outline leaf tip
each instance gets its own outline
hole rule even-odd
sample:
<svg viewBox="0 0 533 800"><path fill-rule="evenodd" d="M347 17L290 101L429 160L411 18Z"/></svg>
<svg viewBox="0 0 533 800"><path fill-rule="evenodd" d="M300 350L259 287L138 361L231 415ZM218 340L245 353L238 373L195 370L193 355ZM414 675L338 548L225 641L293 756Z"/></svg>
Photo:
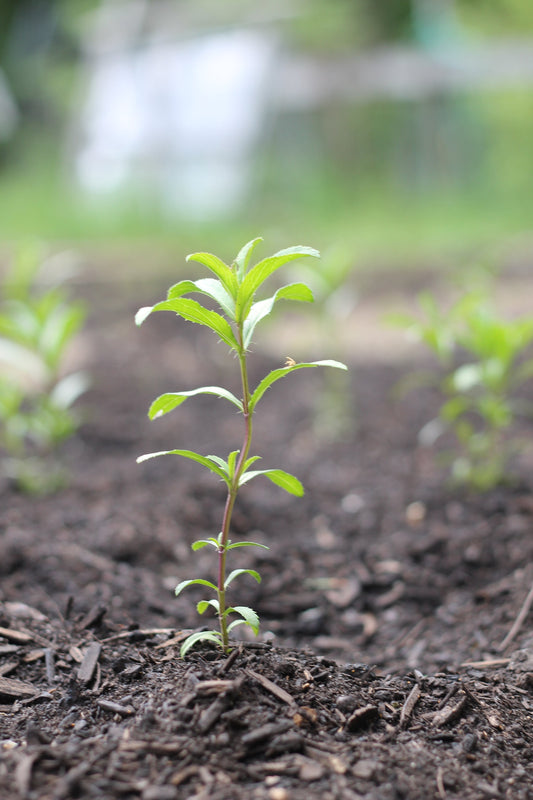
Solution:
<svg viewBox="0 0 533 800"><path fill-rule="evenodd" d="M135 325L140 326L150 314L153 309L153 305L148 307L142 307L136 312L135 317Z"/></svg>

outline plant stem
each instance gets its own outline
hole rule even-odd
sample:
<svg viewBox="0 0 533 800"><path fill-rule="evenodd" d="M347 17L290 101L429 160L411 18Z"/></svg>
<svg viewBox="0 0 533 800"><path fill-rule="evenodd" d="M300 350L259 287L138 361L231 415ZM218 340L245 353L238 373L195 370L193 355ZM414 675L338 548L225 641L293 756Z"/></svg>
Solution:
<svg viewBox="0 0 533 800"><path fill-rule="evenodd" d="M218 551L219 556L217 593L219 605L218 616L223 648L226 653L229 649L229 643L227 627L225 590L227 549L232 515L235 502L238 493L240 480L250 450L252 438L252 413L249 409L250 394L247 371L246 352L243 346L242 323L238 330L240 349L238 355L240 366L243 396L243 413L245 424L244 439L231 484L228 490L224 511L222 529L222 534Z"/></svg>

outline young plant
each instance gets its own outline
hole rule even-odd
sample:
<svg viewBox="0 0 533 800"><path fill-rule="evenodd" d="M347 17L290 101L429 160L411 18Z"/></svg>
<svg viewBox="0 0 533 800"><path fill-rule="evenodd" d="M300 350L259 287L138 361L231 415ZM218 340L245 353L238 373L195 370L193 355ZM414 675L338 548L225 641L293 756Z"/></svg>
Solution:
<svg viewBox="0 0 533 800"><path fill-rule="evenodd" d="M507 320L497 314L488 301L486 292L471 291L459 298L450 309L442 310L431 293L420 294L419 303L424 316L397 318L416 338L426 344L438 358L442 372L437 384L445 398L439 410L439 418L424 426L420 437L425 440L434 439L446 429L452 429L461 452L451 458L452 479L456 482L466 484L477 490L485 491L505 481L508 476L510 459L517 449L517 441L509 434L518 415L527 409L516 395L517 391L533 374L533 358L527 355L533 339L533 317Z"/></svg>
<svg viewBox="0 0 533 800"><path fill-rule="evenodd" d="M0 308L0 449L4 451L3 470L22 490L39 493L54 491L64 480L63 471L53 457L60 443L72 435L79 422L71 405L87 389L88 381L84 372L65 374L64 367L65 356L72 339L83 323L85 312L79 303L72 302L57 284L44 287L37 282L48 266L31 250L20 250L3 284Z"/></svg>
<svg viewBox="0 0 533 800"><path fill-rule="evenodd" d="M234 569L227 575L227 556L230 551L239 547L266 547L255 542L247 541L231 542L230 534L233 509L240 487L262 475L289 493L300 497L305 491L297 478L281 469L250 469L261 457L251 454L254 412L267 389L280 379L298 369L322 366L346 369L345 365L333 360L298 363L288 357L285 366L269 372L252 390L248 376L248 355L256 325L271 313L276 303L283 299L312 302L313 295L305 283L291 283L280 288L268 298L256 300L256 293L273 273L287 263L304 256L319 257L317 250L306 247L294 247L281 251L250 266L250 259L255 248L262 239L258 238L246 244L230 266L210 253L195 253L186 258L206 266L215 277L181 281L169 289L167 299L137 312L136 322L139 326L154 311L171 311L186 320L209 328L235 354L240 374L241 398L221 386L203 386L194 390L164 393L150 405L149 416L153 420L180 406L187 398L203 394L215 395L235 406L242 415L243 428L241 448L230 452L226 459L213 455L203 455L187 449L177 449L147 454L137 458L138 463L161 455L177 455L197 462L216 475L225 483L227 491L220 532L217 536L193 542L193 551L212 546L218 557L217 582L200 578L182 581L176 588L176 596L189 586L202 585L211 590L213 597L198 602L197 609L201 615L210 607L218 616L219 629L195 632L186 639L181 648L182 657L197 642L206 640L217 643L226 653L229 649L229 634L238 625L247 625L257 634L260 622L255 611L247 606L229 604L226 595L228 589L236 578L247 574L260 583L260 574L254 569ZM193 293L201 294L218 305L219 311L211 310L195 300L184 296Z"/></svg>

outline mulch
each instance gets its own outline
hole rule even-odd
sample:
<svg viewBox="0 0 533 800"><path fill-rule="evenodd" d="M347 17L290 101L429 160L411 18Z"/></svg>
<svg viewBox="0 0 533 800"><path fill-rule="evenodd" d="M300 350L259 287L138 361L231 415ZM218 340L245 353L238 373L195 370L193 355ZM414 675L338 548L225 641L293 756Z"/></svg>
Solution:
<svg viewBox="0 0 533 800"><path fill-rule="evenodd" d="M84 401L86 420L63 454L71 475L70 485L52 497L24 498L5 480L0 488L0 796L7 799L56 800L93 797L150 800L330 799L349 800L468 800L533 798L533 640L530 608L533 598L533 501L530 451L516 465L516 483L479 496L450 488L433 454L418 447L417 432L438 408L438 398L429 389L399 400L393 390L405 372L406 364L353 363L343 386L317 370L302 371L270 389L257 413L254 448L266 465L284 468L301 477L307 494L299 500L258 479L244 488L235 511L233 534L265 543L270 550L235 550L231 566L258 569L262 584L243 577L233 598L256 609L262 619L260 637L241 635L229 657L204 644L180 660L179 645L190 631L214 622L196 615L197 591L174 598L173 586L189 577L212 577L215 567L208 551L191 552L190 542L218 532L225 493L214 477L178 458L157 459L137 466L136 455L178 446L221 455L239 446L240 418L213 397L190 400L169 416L150 424L145 415L150 400L163 391L227 383L235 364L202 332L163 314L136 331L131 322L133 310L151 300L144 292L101 296L101 288L88 287L85 292L94 305L80 355L93 372L93 387ZM257 351L252 380L285 361ZM326 344L308 358L336 357ZM522 422L521 438L531 441L531 423ZM327 423L342 420L340 432Z"/></svg>

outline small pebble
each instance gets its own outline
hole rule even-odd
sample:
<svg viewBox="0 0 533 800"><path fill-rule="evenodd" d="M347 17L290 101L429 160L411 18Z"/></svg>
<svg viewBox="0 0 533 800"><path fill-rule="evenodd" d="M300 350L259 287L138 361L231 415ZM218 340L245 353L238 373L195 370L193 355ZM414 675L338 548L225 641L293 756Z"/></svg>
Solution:
<svg viewBox="0 0 533 800"><path fill-rule="evenodd" d="M348 712L353 711L356 707L358 703L358 698L354 695L342 695L337 698L336 703L336 707L342 712Z"/></svg>
<svg viewBox="0 0 533 800"><path fill-rule="evenodd" d="M269 790L268 795L271 800L288 800L289 796L288 792L285 788L281 787L274 787Z"/></svg>
<svg viewBox="0 0 533 800"><path fill-rule="evenodd" d="M426 517L427 511L425 504L419 501L411 502L406 508L405 513L406 520L410 526L415 527L421 524Z"/></svg>

